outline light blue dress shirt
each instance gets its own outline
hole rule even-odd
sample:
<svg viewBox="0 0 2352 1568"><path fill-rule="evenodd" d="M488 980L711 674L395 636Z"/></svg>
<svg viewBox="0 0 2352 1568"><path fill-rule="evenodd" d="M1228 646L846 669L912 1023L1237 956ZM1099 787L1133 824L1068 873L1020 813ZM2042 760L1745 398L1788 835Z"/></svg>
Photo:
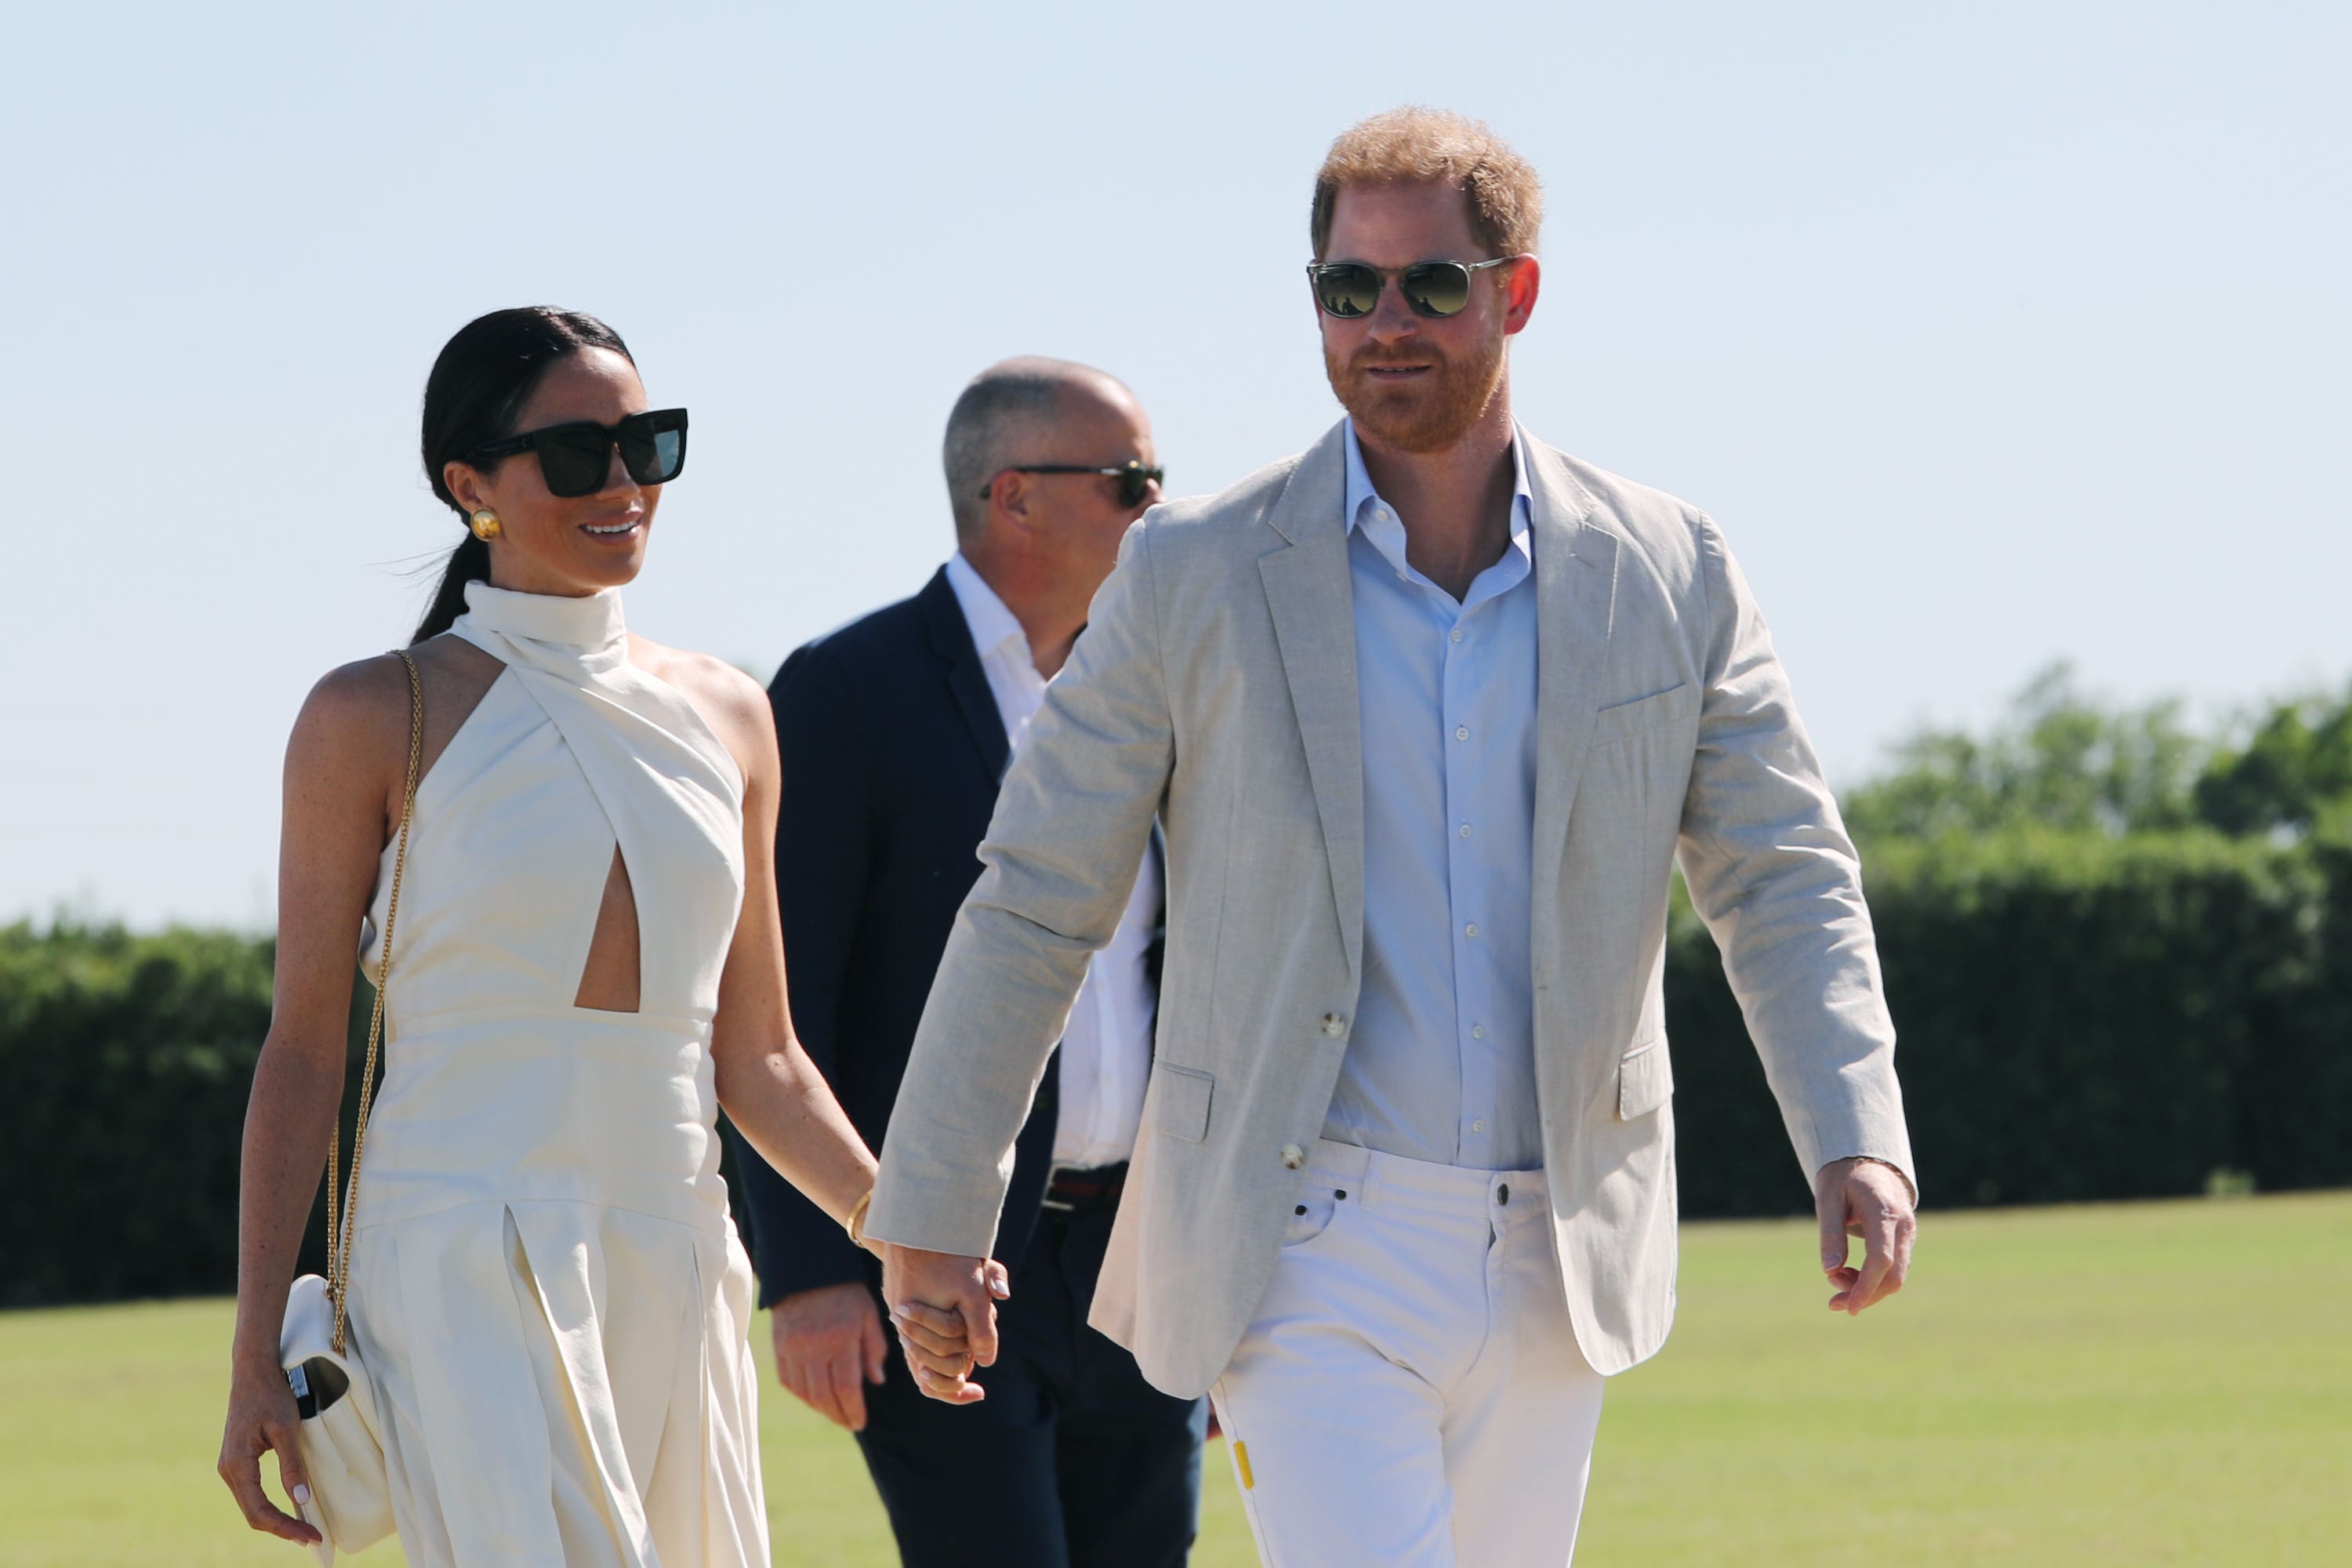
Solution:
<svg viewBox="0 0 2352 1568"><path fill-rule="evenodd" d="M1364 764L1364 980L1324 1136L1415 1160L1482 1169L1535 1169L1544 1163L1535 1077L1530 932L1538 627L1524 437L1514 437L1515 490L1509 545L1459 601L1408 563L1404 526L1372 488L1351 423L1346 436L1346 496Z"/></svg>

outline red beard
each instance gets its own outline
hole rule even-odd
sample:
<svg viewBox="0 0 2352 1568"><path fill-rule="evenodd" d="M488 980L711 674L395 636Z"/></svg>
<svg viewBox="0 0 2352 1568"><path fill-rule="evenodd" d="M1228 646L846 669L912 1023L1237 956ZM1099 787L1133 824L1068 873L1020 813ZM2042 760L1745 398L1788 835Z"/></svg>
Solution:
<svg viewBox="0 0 2352 1568"><path fill-rule="evenodd" d="M1502 381L1506 339L1498 330L1470 359L1456 362L1425 341L1401 353L1389 353L1367 343L1344 365L1325 342L1326 374L1335 394L1360 433L1392 449L1411 453L1435 452L1455 445L1474 428L1493 402ZM1385 384L1370 374L1374 366L1397 363L1429 363L1427 373L1401 384Z"/></svg>

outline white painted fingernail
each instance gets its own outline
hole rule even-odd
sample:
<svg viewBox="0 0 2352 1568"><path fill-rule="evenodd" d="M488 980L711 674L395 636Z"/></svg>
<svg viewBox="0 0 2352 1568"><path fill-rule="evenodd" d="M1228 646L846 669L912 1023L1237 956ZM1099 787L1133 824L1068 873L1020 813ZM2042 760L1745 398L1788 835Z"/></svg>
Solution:
<svg viewBox="0 0 2352 1568"><path fill-rule="evenodd" d="M311 1503L311 1492L306 1484L298 1483L293 1489L292 1495L299 1505L306 1507Z"/></svg>

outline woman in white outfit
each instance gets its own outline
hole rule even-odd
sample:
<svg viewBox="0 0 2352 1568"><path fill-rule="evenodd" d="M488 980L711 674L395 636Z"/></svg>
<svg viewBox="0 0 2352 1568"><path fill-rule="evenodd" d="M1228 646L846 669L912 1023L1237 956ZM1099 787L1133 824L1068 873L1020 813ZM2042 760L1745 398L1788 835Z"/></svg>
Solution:
<svg viewBox="0 0 2352 1568"><path fill-rule="evenodd" d="M728 664L629 635L617 590L638 574L664 483L684 462L684 411L652 411L623 341L594 318L538 309L494 312L460 331L436 362L425 395L425 464L436 492L469 527L412 648L424 686L422 760L387 984L385 1076L364 1142L349 1295L352 1336L373 1390L399 1534L412 1565L767 1565L750 1325L751 1277L729 1216L714 1120L722 1106L762 1156L845 1223L871 1190L875 1162L791 1034L772 865L780 761L765 694ZM297 722L287 760L275 1016L257 1071L246 1131L234 1382L220 1468L253 1526L302 1542L317 1535L264 1495L257 1456L274 1448L288 1489L305 1501L292 1398L278 1361L279 1322L342 1088L353 943L390 918L395 838L409 773L411 697L407 668L390 655L342 668L318 684Z"/></svg>

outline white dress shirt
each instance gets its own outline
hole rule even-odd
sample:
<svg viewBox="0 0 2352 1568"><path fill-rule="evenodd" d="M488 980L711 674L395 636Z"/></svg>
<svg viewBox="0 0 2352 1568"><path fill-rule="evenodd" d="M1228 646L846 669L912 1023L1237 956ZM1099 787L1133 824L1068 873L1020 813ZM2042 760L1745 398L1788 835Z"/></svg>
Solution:
<svg viewBox="0 0 2352 1568"><path fill-rule="evenodd" d="M1529 489L1520 437L1513 439L1515 489L1509 544L1459 601L1408 563L1404 526L1372 486L1351 424L1346 432L1346 490L1364 773L1364 967L1358 1013L1326 1125L1326 1138L1419 1161L1491 1170L1537 1169L1544 1163L1535 1073L1531 942L1538 639Z"/></svg>
<svg viewBox="0 0 2352 1568"><path fill-rule="evenodd" d="M1133 1152L1150 1074L1156 1002L1145 964L1161 899L1159 856L1146 854L1117 931L1108 944L1093 956L1060 1040L1059 1107L1053 1160L1057 1167L1091 1168L1126 1162ZM947 563L948 577L972 636L1011 751L1017 752L1045 699L1048 682L1035 668L1030 646L1019 621L959 551Z"/></svg>

